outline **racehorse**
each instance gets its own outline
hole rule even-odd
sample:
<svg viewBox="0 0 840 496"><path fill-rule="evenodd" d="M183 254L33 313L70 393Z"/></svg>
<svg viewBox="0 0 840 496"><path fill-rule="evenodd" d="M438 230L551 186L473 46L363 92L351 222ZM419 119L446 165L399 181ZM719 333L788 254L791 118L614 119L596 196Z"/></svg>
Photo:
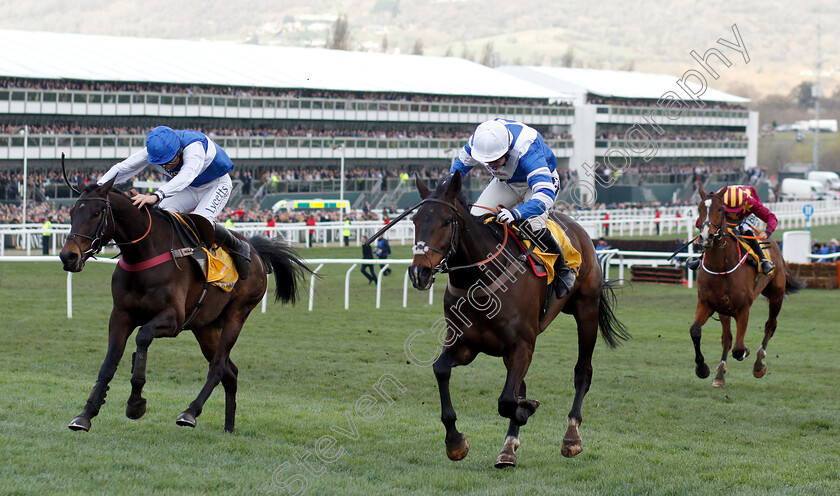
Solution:
<svg viewBox="0 0 840 496"><path fill-rule="evenodd" d="M552 289L548 305L544 306L549 288L544 279L525 269L517 243L508 241L507 230L502 235L496 222L486 224L469 214L460 173L442 178L433 193L418 177L416 182L422 201L414 216L415 232L414 258L408 272L414 288L425 290L430 288L438 272L450 272L450 278L444 298L444 311L447 327L443 350L434 363L433 368L439 387L447 456L456 462L468 454L469 444L456 427L456 415L450 399L449 384L452 367L470 364L479 352L502 358L507 370L507 378L497 404L500 416L510 419L503 447L495 463L496 468L515 466L520 428L537 409L539 402L526 397L525 377L531 362L537 336L542 333L561 311L572 315L577 323L578 343L578 359L574 369L575 394L561 451L564 456L573 458L583 450L579 429L582 421L581 406L592 380L592 358L599 326L604 339L611 348L630 337L614 313L615 298L610 285L604 283L601 268L592 242L584 229L565 215L556 216L568 238L582 256L581 268L574 286L561 300L557 300Z"/></svg>
<svg viewBox="0 0 840 496"><path fill-rule="evenodd" d="M700 348L702 327L713 313L718 312L722 328L722 354L713 383L714 387L725 387L726 360L731 347L733 357L742 362L751 352L744 346L744 339L748 324L751 305L760 294L769 299L769 317L764 326L764 338L758 351L752 374L758 379L766 374L765 358L767 346L777 327L777 319L785 294L795 294L804 287L804 282L794 279L782 258L778 244L773 239L767 239L769 255L775 267L774 271L767 275L760 274L758 268L746 263L748 255L733 234L728 231L722 196L726 188L708 195L700 186L699 222L701 229L699 240L705 251L697 277L698 297L695 319L690 331L695 350L696 375L703 380L711 374ZM736 320L737 329L734 346L730 327L732 316Z"/></svg>
<svg viewBox="0 0 840 496"><path fill-rule="evenodd" d="M125 412L130 419L140 419L146 411L146 400L142 397L148 349L153 339L161 337L176 337L184 328L192 331L209 365L207 380L197 397L176 420L177 425L193 427L213 389L221 382L225 391L225 431L232 432L234 428L238 368L228 357L250 312L261 300L267 289L267 274L274 271L276 282L275 300L294 304L300 281L308 269L293 251L260 235L248 239L252 246L250 276L245 280L238 280L230 293L211 285L206 291L204 271L196 263L185 258L178 259L171 256L172 251L185 247L164 213L156 209L138 210L127 195L112 188L113 180L101 186L92 184L84 188L71 211L71 231L60 254L65 271L81 272L86 261L112 239L121 250L121 262L114 271L111 283L113 308L110 316L108 350L84 410L69 425L69 429L89 431L93 417L98 414L131 334L139 326L136 338L137 350L132 359L132 389ZM81 182L78 189L71 187L78 195L82 187Z"/></svg>

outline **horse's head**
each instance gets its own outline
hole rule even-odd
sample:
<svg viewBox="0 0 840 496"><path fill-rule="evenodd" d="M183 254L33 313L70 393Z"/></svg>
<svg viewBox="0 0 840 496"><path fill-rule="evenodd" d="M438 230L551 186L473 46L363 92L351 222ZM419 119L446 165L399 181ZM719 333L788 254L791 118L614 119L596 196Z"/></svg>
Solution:
<svg viewBox="0 0 840 496"><path fill-rule="evenodd" d="M71 272L78 272L82 270L86 260L100 251L113 235L114 229L114 220L111 205L110 194L115 178L101 186L91 184L84 188L79 184L81 195L70 212L71 220L71 230L60 253L64 270Z"/></svg>
<svg viewBox="0 0 840 496"><path fill-rule="evenodd" d="M415 289L427 290L433 285L435 273L448 271L449 258L455 253L464 224L465 216L469 215L463 205L464 199L460 198L462 182L460 171L441 179L433 193L418 177L416 183L422 201L413 218L415 229L415 244L413 248L413 262L409 269L409 276Z"/></svg>
<svg viewBox="0 0 840 496"><path fill-rule="evenodd" d="M724 206L722 195L726 188L725 187L717 192L709 194L705 192L701 186L698 190L701 200L698 207L699 215L698 221L701 231L699 240L704 248L708 248L712 245L714 241L719 239L726 234L725 228L726 224Z"/></svg>

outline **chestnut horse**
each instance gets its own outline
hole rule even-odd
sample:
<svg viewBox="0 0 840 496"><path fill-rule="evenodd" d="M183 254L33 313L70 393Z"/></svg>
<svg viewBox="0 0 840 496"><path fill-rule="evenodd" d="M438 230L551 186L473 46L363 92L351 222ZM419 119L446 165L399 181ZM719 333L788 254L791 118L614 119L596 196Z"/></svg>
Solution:
<svg viewBox="0 0 840 496"><path fill-rule="evenodd" d="M177 419L177 425L194 427L205 403L220 381L225 389L225 431L232 432L234 428L238 369L228 357L250 312L262 300L267 288L267 274L274 271L276 282L275 300L294 303L299 284L308 269L292 251L262 236L254 236L248 240L252 245L250 275L245 281L239 279L230 293L211 285L204 295L205 277L198 264L186 258L172 259L170 252L184 247L164 213L147 207L139 211L127 195L112 188L113 180L101 186L88 185L71 210L71 231L60 254L65 271L76 272L82 271L86 260L113 239L121 250L121 263L114 271L111 283L113 306L109 323L108 350L84 410L69 425L69 429L89 431L93 417L98 414L131 334L139 326L136 338L137 350L132 359L132 390L126 408L126 416L137 420L146 412L146 400L142 397L148 349L153 339L161 337L176 337L184 328L192 331L205 357L210 363L206 382L198 396Z"/></svg>
<svg viewBox="0 0 840 496"><path fill-rule="evenodd" d="M443 350L432 366L439 386L447 456L452 460L462 460L470 449L465 436L456 429L456 415L450 399L449 384L452 367L470 364L479 352L502 358L507 369L507 378L497 404L500 416L510 419L503 447L495 463L496 468L515 466L520 428L537 409L539 402L526 397L525 377L531 362L537 338L561 311L572 315L577 323L578 357L574 370L575 394L561 451L564 456L572 457L583 451L579 429L582 421L581 406L592 380L592 357L599 328L608 345L614 347L630 336L614 314L614 295L610 286L604 283L601 268L592 242L584 229L564 214L556 218L583 259L576 282L569 294L558 300L543 278L536 276L519 257L523 252L495 222L485 224L470 214L465 195L461 192L462 180L460 173L442 178L433 192L417 178L417 185L422 201L414 217L415 231L414 259L408 273L414 288L425 290L431 287L438 272L450 272L450 278L444 298L444 313L447 320L447 332Z"/></svg>
<svg viewBox="0 0 840 496"><path fill-rule="evenodd" d="M702 327L713 313L718 312L722 328L722 354L713 383L714 388L725 386L726 361L731 347L734 359L741 361L749 355L750 351L743 343L748 324L751 305L760 294L769 299L769 317L764 326L764 338L758 351L752 374L757 378L763 377L766 372L765 358L767 346L777 327L777 319L785 294L794 294L804 287L804 283L793 278L782 258L778 244L773 239L767 239L769 256L776 268L768 275L761 274L755 266L745 263L747 256L734 235L728 232L722 197L726 187L713 194L708 194L700 187L699 192L701 199L699 206L700 242L704 248L701 266L697 276L698 298L695 319L690 331L695 350L696 374L701 379L707 378L710 372L700 348ZM733 347L730 325L734 316L737 330Z"/></svg>

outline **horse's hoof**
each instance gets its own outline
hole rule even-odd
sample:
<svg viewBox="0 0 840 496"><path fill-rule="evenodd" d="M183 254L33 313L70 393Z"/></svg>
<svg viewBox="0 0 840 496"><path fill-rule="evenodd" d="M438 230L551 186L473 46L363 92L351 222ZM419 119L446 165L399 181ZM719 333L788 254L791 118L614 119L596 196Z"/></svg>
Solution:
<svg viewBox="0 0 840 496"><path fill-rule="evenodd" d="M734 350L732 351L732 355L736 360L741 361L742 361L750 355L750 351L747 347L742 350Z"/></svg>
<svg viewBox="0 0 840 496"><path fill-rule="evenodd" d="M564 457L571 458L576 456L582 452L582 444L579 442L575 444L570 442L568 445L564 439L564 443L561 449L561 453Z"/></svg>
<svg viewBox="0 0 840 496"><path fill-rule="evenodd" d="M459 461L465 458L469 451L469 444L466 440L464 435L460 433L460 439L459 439L452 443L446 443L446 452L449 459L453 461Z"/></svg>
<svg viewBox="0 0 840 496"><path fill-rule="evenodd" d="M91 427L91 421L87 418L82 416L78 416L72 420L68 426L68 428L74 431L81 431L88 432Z"/></svg>
<svg viewBox="0 0 840 496"><path fill-rule="evenodd" d="M142 418L146 411L146 399L142 398L135 401L129 400L126 407L126 415L129 419L136 420Z"/></svg>
<svg viewBox="0 0 840 496"><path fill-rule="evenodd" d="M725 381L722 379L715 379L713 382L712 386L716 388L721 388L725 386Z"/></svg>
<svg viewBox="0 0 840 496"><path fill-rule="evenodd" d="M195 417L191 414L187 412L184 412L180 414L176 420L176 424L180 426L190 427L192 428L196 427L197 422Z"/></svg>
<svg viewBox="0 0 840 496"><path fill-rule="evenodd" d="M515 454L504 453L500 453L494 465L495 468L499 469L503 469L509 467L515 467L516 465L517 459Z"/></svg>
<svg viewBox="0 0 840 496"><path fill-rule="evenodd" d="M696 365L695 372L698 378L703 379L707 378L710 374L710 370L707 364L705 363L701 363L701 364Z"/></svg>
<svg viewBox="0 0 840 496"><path fill-rule="evenodd" d="M762 367L760 370L756 370L756 369L753 370L753 374L755 378L761 378L765 375L766 371L766 367Z"/></svg>

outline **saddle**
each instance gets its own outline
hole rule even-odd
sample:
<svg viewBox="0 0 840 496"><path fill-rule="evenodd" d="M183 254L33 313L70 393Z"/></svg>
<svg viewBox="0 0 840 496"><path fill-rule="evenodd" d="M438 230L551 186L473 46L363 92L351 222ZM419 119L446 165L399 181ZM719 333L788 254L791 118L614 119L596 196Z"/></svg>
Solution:
<svg viewBox="0 0 840 496"><path fill-rule="evenodd" d="M527 256L533 261L530 264L540 266L544 269L544 274L537 273L535 269L535 274L539 276L546 275L546 284L551 285L554 279L554 265L558 257L557 253L547 253L542 251L539 247L524 236L524 232L513 225L512 230L515 235L514 239L518 242ZM567 266L574 272L576 276L579 275L580 268L582 261L581 255L571 243L560 226L551 219L547 219L547 227L561 248Z"/></svg>
<svg viewBox="0 0 840 496"><path fill-rule="evenodd" d="M746 263L754 267L758 267L761 259L752 246L739 232L732 228L728 228L727 231L735 237L742 248L749 256L747 258L745 262ZM770 255L767 250L768 243L759 241L758 243L768 260L770 259Z"/></svg>
<svg viewBox="0 0 840 496"><path fill-rule="evenodd" d="M196 262L204 274L207 283L214 285L227 292L232 290L239 278L230 255L226 250L215 243L215 231L208 219L196 214L190 214L184 215L172 212L162 211L166 216L184 247L171 250L173 258L189 257Z"/></svg>

